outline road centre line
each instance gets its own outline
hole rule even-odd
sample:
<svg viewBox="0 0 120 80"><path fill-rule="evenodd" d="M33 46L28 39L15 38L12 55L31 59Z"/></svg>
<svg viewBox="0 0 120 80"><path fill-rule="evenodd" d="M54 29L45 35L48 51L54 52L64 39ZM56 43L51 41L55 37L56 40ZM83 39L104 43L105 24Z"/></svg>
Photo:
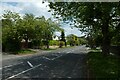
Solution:
<svg viewBox="0 0 120 80"><path fill-rule="evenodd" d="M74 51L73 49L72 52Z"/></svg>
<svg viewBox="0 0 120 80"><path fill-rule="evenodd" d="M30 67L34 67L33 66L28 60L27 63L28 63Z"/></svg>
<svg viewBox="0 0 120 80"><path fill-rule="evenodd" d="M42 57L48 60L54 60L62 56L64 55L62 55L51 59L50 59L46 57ZM65 55L66 55L66 54L65 53Z"/></svg>
<svg viewBox="0 0 120 80"><path fill-rule="evenodd" d="M17 64L10 65L0 68L0 69L7 68L13 66L24 63L22 62L21 62ZM43 58L50 60L54 60L54 58L52 59L50 59L46 57ZM67 53L73 52L71 51L75 51L73 50L68 52ZM60 53L59 51L58 53ZM65 51L66 51L66 50L65 49ZM60 55L60 57L61 57L61 56ZM29 64L29 63L28 62L28 64Z"/></svg>
<svg viewBox="0 0 120 80"><path fill-rule="evenodd" d="M50 60L54 60L62 56L59 56Z"/></svg>
<svg viewBox="0 0 120 80"><path fill-rule="evenodd" d="M52 60L46 57L42 57L48 60Z"/></svg>
<svg viewBox="0 0 120 80"><path fill-rule="evenodd" d="M43 64L39 64L39 65L33 67L21 72L10 77L9 77L6 79L4 80L8 80L15 77L19 75L27 72L38 67L42 65Z"/></svg>
<svg viewBox="0 0 120 80"><path fill-rule="evenodd" d="M21 62L16 64L5 66L1 68L0 69L11 67L19 64L22 64L24 62Z"/></svg>
<svg viewBox="0 0 120 80"><path fill-rule="evenodd" d="M69 53L71 52L66 52Z"/></svg>
<svg viewBox="0 0 120 80"><path fill-rule="evenodd" d="M57 57L56 57L50 60L54 60L61 57L62 56L64 55L62 55ZM66 55L68 54L63 54Z"/></svg>

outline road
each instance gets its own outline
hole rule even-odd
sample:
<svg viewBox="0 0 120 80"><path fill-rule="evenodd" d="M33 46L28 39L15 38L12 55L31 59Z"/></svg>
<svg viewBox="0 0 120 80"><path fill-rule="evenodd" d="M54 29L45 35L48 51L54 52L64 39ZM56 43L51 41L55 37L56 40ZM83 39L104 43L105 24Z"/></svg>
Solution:
<svg viewBox="0 0 120 80"><path fill-rule="evenodd" d="M43 54L39 54L31 55L23 57L19 57L8 59L3 60L3 67L1 68L0 69L2 72L2 79L5 80L12 80L17 78L18 79L28 79L30 80L44 78L76 78L87 78L87 71L86 60L86 56L87 52L85 46L79 46L75 47L65 48L49 51L43 52Z"/></svg>

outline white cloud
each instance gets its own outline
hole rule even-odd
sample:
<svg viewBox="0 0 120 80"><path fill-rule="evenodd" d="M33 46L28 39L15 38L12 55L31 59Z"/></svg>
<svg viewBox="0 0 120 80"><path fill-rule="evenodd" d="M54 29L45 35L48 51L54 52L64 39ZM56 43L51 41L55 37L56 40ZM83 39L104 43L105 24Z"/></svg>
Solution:
<svg viewBox="0 0 120 80"><path fill-rule="evenodd" d="M68 34L73 34L79 37L84 36L84 34L83 34L76 28L74 27L72 30L68 25L67 27L63 27L63 28L65 31L65 36L70 35ZM61 34L61 32L56 32L55 34L58 36L62 35Z"/></svg>
<svg viewBox="0 0 120 80"><path fill-rule="evenodd" d="M65 34L66 36L70 34L75 34L76 36L80 36L78 37L85 35L83 34L78 30L79 29L74 27L72 28L68 26L67 27L63 27L64 31L65 29Z"/></svg>
<svg viewBox="0 0 120 80"><path fill-rule="evenodd" d="M22 8L17 6L13 6L9 4L5 3L1 3L0 6L0 14L1 16L4 12L4 10L9 10L19 13L20 10L22 10Z"/></svg>
<svg viewBox="0 0 120 80"><path fill-rule="evenodd" d="M4 11L5 10L9 10L19 13L20 15L24 15L26 13L31 13L35 15L36 16L45 16L47 18L52 17L51 13L48 12L49 8L48 5L46 8L46 4L47 5L49 4L47 2L43 4L42 5L42 1L40 0L36 0L38 1L34 0L35 1L32 0L34 2L27 2L29 1L25 2L24 1L26 0L22 1L24 0L15 0L17 1L13 0L9 1L11 0L3 0L5 1L1 3L0 6L0 15L2 15ZM65 29L65 34L66 36L70 34L74 34L78 36L81 36L82 35L80 31L76 28L71 29L71 27L69 25L65 24L63 24L62 27L63 28ZM60 36L60 33L56 33L59 34Z"/></svg>
<svg viewBox="0 0 120 80"><path fill-rule="evenodd" d="M29 2L31 3L22 4L23 8L20 12L24 14L25 13L31 13L37 16L45 16L47 18L51 17L51 13L49 11L48 13L49 7L46 7L47 4L42 4L42 2L40 3L35 3L37 2L33 3Z"/></svg>
<svg viewBox="0 0 120 80"><path fill-rule="evenodd" d="M13 4L16 2L10 2L12 4L8 4L9 2L5 2L1 4L0 5L1 10L0 11L1 12L0 15L3 14L4 10L10 10L21 14L30 13L34 14L36 16L45 16L47 18L51 17L51 13L49 11L48 13L49 7L47 5L49 4L47 2L43 4L42 5L42 1L38 1L40 2L17 2L18 3L14 6Z"/></svg>
<svg viewBox="0 0 120 80"><path fill-rule="evenodd" d="M26 0L4 0L0 2L40 2L44 0L28 0L30 1Z"/></svg>

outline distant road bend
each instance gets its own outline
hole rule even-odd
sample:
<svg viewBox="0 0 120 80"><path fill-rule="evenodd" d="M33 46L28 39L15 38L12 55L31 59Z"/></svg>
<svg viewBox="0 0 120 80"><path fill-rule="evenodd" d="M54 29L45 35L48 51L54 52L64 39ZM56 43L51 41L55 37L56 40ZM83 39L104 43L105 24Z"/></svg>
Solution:
<svg viewBox="0 0 120 80"><path fill-rule="evenodd" d="M85 46L75 46L77 47L63 48L59 49L45 52L42 52L45 54L40 55L42 54L31 55L23 57L7 59L5 61L3 58L3 67L1 68L0 69L2 72L2 79L5 80L11 80L17 78L27 78L25 79L33 78L31 79L38 78L87 78L87 74L86 61L86 57L87 51Z"/></svg>

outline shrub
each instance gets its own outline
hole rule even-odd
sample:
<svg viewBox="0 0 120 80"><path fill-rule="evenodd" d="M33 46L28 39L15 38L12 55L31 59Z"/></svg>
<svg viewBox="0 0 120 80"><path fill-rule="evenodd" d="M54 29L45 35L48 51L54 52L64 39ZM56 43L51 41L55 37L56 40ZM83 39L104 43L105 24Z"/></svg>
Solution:
<svg viewBox="0 0 120 80"><path fill-rule="evenodd" d="M60 49L63 45L65 45L65 42L64 41L60 41L59 44Z"/></svg>
<svg viewBox="0 0 120 80"><path fill-rule="evenodd" d="M59 41L55 40L51 40L49 44L52 46L54 45L59 46Z"/></svg>
<svg viewBox="0 0 120 80"><path fill-rule="evenodd" d="M9 37L7 37L7 38L4 42L3 40L2 46L3 44L2 49L3 51L8 52L16 52L20 50L21 48L20 41L16 39L13 39Z"/></svg>

